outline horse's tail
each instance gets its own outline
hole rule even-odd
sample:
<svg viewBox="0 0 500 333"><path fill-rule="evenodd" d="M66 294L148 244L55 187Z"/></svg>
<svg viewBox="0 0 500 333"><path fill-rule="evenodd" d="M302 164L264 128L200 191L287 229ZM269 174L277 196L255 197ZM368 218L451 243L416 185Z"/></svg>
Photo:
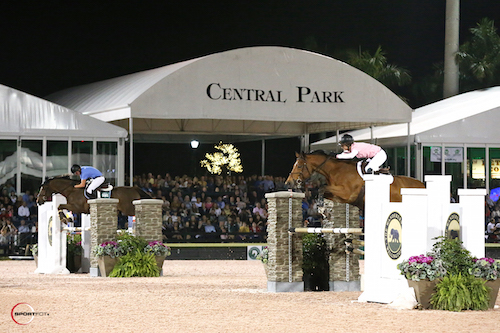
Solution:
<svg viewBox="0 0 500 333"><path fill-rule="evenodd" d="M140 188L136 186L134 186L135 190L137 191L140 196L140 199L151 199L153 198L152 195L146 192Z"/></svg>

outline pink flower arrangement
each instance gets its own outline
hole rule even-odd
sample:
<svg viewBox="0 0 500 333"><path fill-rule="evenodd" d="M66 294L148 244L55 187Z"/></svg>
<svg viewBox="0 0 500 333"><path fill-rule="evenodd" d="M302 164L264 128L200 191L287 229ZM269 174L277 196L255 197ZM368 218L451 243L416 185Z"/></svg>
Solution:
<svg viewBox="0 0 500 333"><path fill-rule="evenodd" d="M422 254L418 256L411 256L408 260L404 260L400 263L397 266L401 273L403 275L409 280L418 281L423 280L427 280L432 281L442 277L447 273L442 264L442 261L435 258L429 255L426 256Z"/></svg>
<svg viewBox="0 0 500 333"><path fill-rule="evenodd" d="M114 241L107 241L97 245L94 249L94 253L98 256L111 256L112 258L119 257L120 255L119 249L118 247L118 243Z"/></svg>
<svg viewBox="0 0 500 333"><path fill-rule="evenodd" d="M434 259L432 256L425 256L422 254L418 256L413 256L408 259L410 260L408 260L410 264L416 263L420 263L431 264Z"/></svg>
<svg viewBox="0 0 500 333"><path fill-rule="evenodd" d="M147 253L152 253L156 256L169 256L171 253L170 248L164 244L160 241L152 241L145 247L144 252Z"/></svg>

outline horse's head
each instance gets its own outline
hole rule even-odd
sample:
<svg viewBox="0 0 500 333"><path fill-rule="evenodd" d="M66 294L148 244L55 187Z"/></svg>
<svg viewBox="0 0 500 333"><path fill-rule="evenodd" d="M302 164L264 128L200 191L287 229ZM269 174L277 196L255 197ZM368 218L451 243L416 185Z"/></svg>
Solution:
<svg viewBox="0 0 500 333"><path fill-rule="evenodd" d="M290 173L285 183L292 188L301 188L304 181L311 177L312 171L309 167L307 163L307 154L303 153L296 153L296 160Z"/></svg>
<svg viewBox="0 0 500 333"><path fill-rule="evenodd" d="M56 177L47 179L41 186L36 202L40 205L46 202L51 200L53 194L57 193L64 194L64 190L70 187L73 187L77 182L73 180L66 176L62 176L60 177Z"/></svg>
<svg viewBox="0 0 500 333"><path fill-rule="evenodd" d="M45 182L41 187L37 196L36 202L38 205L42 205L43 204L51 198L53 191L51 193L49 186L46 186Z"/></svg>

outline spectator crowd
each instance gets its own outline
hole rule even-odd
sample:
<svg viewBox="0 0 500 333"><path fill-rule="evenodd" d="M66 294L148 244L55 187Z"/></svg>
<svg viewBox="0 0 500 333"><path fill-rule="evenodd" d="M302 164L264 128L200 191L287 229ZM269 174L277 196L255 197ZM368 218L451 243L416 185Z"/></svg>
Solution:
<svg viewBox="0 0 500 333"><path fill-rule="evenodd" d="M23 194L17 195L15 189L12 184L8 182L3 187L0 194L0 249L2 249L4 254L26 254L19 252L25 249L27 244L36 243L38 211L36 201L33 195L28 190Z"/></svg>
<svg viewBox="0 0 500 333"><path fill-rule="evenodd" d="M266 242L268 208L265 193L286 189L284 177L274 177L269 175L245 177L240 175L234 176L203 176L199 177L177 176L173 177L167 173L163 178L160 174L155 177L151 173L134 177L134 185L141 188L155 198L163 200L163 232L164 242ZM313 206L311 201L306 207ZM311 199L311 190L307 198Z"/></svg>

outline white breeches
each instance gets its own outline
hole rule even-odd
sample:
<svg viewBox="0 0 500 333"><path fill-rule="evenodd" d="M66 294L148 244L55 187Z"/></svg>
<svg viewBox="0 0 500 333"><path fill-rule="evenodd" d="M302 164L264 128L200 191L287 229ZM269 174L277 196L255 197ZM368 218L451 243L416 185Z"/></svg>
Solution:
<svg viewBox="0 0 500 333"><path fill-rule="evenodd" d="M104 176L100 176L93 179L89 185L88 184L87 191L89 193L91 193L97 188L104 182L105 178Z"/></svg>
<svg viewBox="0 0 500 333"><path fill-rule="evenodd" d="M366 166L365 171L371 168L373 171L377 171L379 170L381 165L387 160L387 156L386 152L382 149L372 158Z"/></svg>

